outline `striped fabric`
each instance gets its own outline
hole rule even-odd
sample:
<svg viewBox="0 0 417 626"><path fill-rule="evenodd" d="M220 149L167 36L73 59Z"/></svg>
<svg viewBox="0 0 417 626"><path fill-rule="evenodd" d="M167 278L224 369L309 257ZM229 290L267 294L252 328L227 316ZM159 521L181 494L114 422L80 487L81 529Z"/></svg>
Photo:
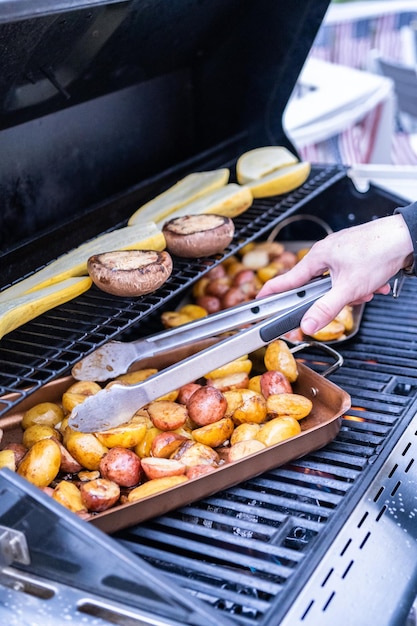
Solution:
<svg viewBox="0 0 417 626"><path fill-rule="evenodd" d="M417 12L392 13L375 17L322 25L309 55L323 60L363 70L368 69L371 50L378 49L383 56L396 61L402 61L402 42L400 32L401 27L409 25L417 20ZM346 130L339 135L315 145L306 146L299 149L300 156L310 162L323 163L342 163L348 165L369 163L375 134L381 113L381 105L366 116L360 123ZM402 131L395 133L392 140L392 165L417 165L417 155L412 148L408 134Z"/></svg>

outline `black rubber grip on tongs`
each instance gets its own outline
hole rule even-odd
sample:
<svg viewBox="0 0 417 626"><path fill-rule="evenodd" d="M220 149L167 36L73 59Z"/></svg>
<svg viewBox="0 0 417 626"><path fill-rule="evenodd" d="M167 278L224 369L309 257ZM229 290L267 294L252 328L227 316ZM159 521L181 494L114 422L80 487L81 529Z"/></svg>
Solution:
<svg viewBox="0 0 417 626"><path fill-rule="evenodd" d="M299 306L295 309L286 313L283 317L281 314L278 318L271 321L260 330L260 337L265 343L269 343L278 337L298 327L304 314L310 307L313 302L309 301Z"/></svg>

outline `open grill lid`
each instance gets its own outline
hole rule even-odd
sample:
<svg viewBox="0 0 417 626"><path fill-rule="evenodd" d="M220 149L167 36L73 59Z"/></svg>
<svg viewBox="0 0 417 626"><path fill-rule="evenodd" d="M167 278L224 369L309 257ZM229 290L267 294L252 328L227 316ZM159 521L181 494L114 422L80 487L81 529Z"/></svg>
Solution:
<svg viewBox="0 0 417 626"><path fill-rule="evenodd" d="M197 156L205 155L201 167L216 167L252 147L268 144L290 145L282 127L281 117L328 5L328 0L259 0L182 0L173 2L135 0L122 2L0 0L0 157L0 189L2 204L0 223L0 249L6 250L52 226L80 215L92 205L133 185L148 182L163 171L171 171L172 183L197 166ZM149 187L149 198L160 191Z"/></svg>

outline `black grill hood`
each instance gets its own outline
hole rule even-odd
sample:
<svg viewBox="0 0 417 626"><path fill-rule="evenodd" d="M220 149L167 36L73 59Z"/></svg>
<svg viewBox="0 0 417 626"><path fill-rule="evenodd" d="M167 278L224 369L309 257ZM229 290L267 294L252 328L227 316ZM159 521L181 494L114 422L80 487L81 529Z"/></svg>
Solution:
<svg viewBox="0 0 417 626"><path fill-rule="evenodd" d="M0 249L4 251L66 219L71 220L108 197L145 182L167 171L174 180L198 166L216 167L252 147L269 144L290 145L282 127L282 115L329 3L325 0L141 0L118 2L27 0L0 0L0 196L3 202L0 220Z"/></svg>

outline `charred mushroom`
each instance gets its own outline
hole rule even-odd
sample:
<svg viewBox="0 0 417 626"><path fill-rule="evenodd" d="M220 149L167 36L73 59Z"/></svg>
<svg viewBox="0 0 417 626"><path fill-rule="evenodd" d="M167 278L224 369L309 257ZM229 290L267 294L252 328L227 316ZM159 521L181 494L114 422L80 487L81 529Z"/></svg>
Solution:
<svg viewBox="0 0 417 626"><path fill-rule="evenodd" d="M172 273L172 259L169 253L165 251L143 250L120 250L94 255L88 259L87 266L89 274L95 285L102 290L110 294L127 297L134 297L143 295L153 292L163 285Z"/></svg>
<svg viewBox="0 0 417 626"><path fill-rule="evenodd" d="M229 245L233 238L234 234L234 222L228 217L215 214L200 214L198 215L191 215L174 218L166 222L163 227L162 231L165 237L167 249L174 255L187 258L195 258L214 255L221 252Z"/></svg>

